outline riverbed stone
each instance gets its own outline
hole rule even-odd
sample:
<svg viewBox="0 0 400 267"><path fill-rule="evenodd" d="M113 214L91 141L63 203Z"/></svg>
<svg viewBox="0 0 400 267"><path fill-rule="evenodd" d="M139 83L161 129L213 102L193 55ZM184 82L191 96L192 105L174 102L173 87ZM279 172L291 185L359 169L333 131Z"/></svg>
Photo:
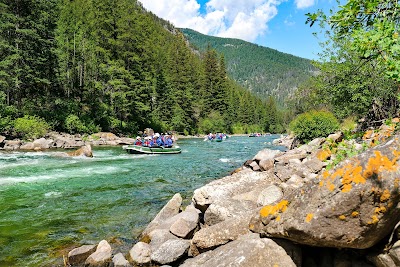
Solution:
<svg viewBox="0 0 400 267"><path fill-rule="evenodd" d="M226 267L230 266L241 267L256 267L275 266L296 267L296 265L284 249L271 239L261 238L255 234L249 234L242 236L236 240L206 253L200 254L199 256L186 260L180 267L208 267L213 266Z"/></svg>
<svg viewBox="0 0 400 267"><path fill-rule="evenodd" d="M40 138L33 141L34 149L37 148L41 150L47 149L51 148L54 142L54 140L50 139L42 138Z"/></svg>
<svg viewBox="0 0 400 267"><path fill-rule="evenodd" d="M269 172L255 172L250 169L246 169L236 173L222 178L218 180L215 180L204 186L195 190L192 199L192 201L198 209L204 212L208 207L212 203L238 195L254 190L256 188L260 187L261 184L271 184L276 181L278 181L276 177L273 173Z"/></svg>
<svg viewBox="0 0 400 267"><path fill-rule="evenodd" d="M86 260L85 262L85 266L94 267L99 267L108 266L109 264L112 260L112 249L110 245L106 240L101 240L103 241L100 241L95 252L90 255Z"/></svg>
<svg viewBox="0 0 400 267"><path fill-rule="evenodd" d="M281 188L275 185L271 185L261 191L257 199L257 205L259 206L263 206L272 204L281 200L283 196L283 192L282 192Z"/></svg>
<svg viewBox="0 0 400 267"><path fill-rule="evenodd" d="M168 219L178 214L181 208L182 203L182 199L181 195L178 193L176 193L161 210L156 216L149 224L144 231L143 230L142 236L149 234L152 231L156 229Z"/></svg>
<svg viewBox="0 0 400 267"><path fill-rule="evenodd" d="M139 242L135 244L129 252L129 256L133 263L140 265L146 264L150 263L151 259L150 254L151 256L151 246L148 244L143 242Z"/></svg>
<svg viewBox="0 0 400 267"><path fill-rule="evenodd" d="M75 151L65 153L69 156L74 157L82 156L89 157L93 157L93 155L92 150L90 145L85 145Z"/></svg>
<svg viewBox="0 0 400 267"><path fill-rule="evenodd" d="M200 214L195 211L189 211L186 210L180 214L184 215L174 222L169 229L171 233L181 238L191 238L194 232L198 225L199 219L199 215Z"/></svg>
<svg viewBox="0 0 400 267"><path fill-rule="evenodd" d="M4 148L6 150L15 150L19 149L22 143L21 140L17 139L15 140L5 140L4 143L5 143Z"/></svg>
<svg viewBox="0 0 400 267"><path fill-rule="evenodd" d="M169 240L164 243L155 251L151 254L151 259L155 262L161 264L166 264L173 263L179 259L186 254L188 250L190 245L190 241L188 240L179 239L175 240Z"/></svg>
<svg viewBox="0 0 400 267"><path fill-rule="evenodd" d="M169 229L156 229L151 232L147 235L149 236L151 241L150 241L149 245L150 245L152 251L154 251L158 249L162 244L169 240L178 239L179 239L176 235L172 234Z"/></svg>
<svg viewBox="0 0 400 267"><path fill-rule="evenodd" d="M298 243L314 246L344 248L366 249L376 244L389 234L400 219L400 195L398 183L400 174L399 161L399 154L400 146L399 135L389 141L366 151L337 165L334 169L325 172L306 184L294 194L289 196L276 205L264 207L251 221L250 228L254 231L269 236L289 239Z"/></svg>
<svg viewBox="0 0 400 267"><path fill-rule="evenodd" d="M264 160L273 159L277 156L283 154L280 150L264 149L260 151L253 157L253 161L254 160L258 162Z"/></svg>
<svg viewBox="0 0 400 267"><path fill-rule="evenodd" d="M220 223L207 227L201 229L197 232L195 234L191 241L191 245L189 255L195 256L206 251L218 246L223 245L231 241L236 240L239 236L244 235L250 233L249 228L249 220L254 212L251 211L239 218L234 218L220 222Z"/></svg>
<svg viewBox="0 0 400 267"><path fill-rule="evenodd" d="M132 266L125 258L122 253L118 253L112 258L113 266L114 267L132 267Z"/></svg>
<svg viewBox="0 0 400 267"><path fill-rule="evenodd" d="M22 144L19 149L24 150L34 150L35 147L33 142L28 142L23 144Z"/></svg>
<svg viewBox="0 0 400 267"><path fill-rule="evenodd" d="M68 263L73 266L76 265L84 263L87 258L93 253L96 251L97 245L84 245L70 251L68 254Z"/></svg>
<svg viewBox="0 0 400 267"><path fill-rule="evenodd" d="M237 218L246 213L250 210L253 210L257 208L257 204L255 202L251 201L232 199L225 199L212 204L211 204L205 212L204 215L204 221L207 226L210 226L231 218Z"/></svg>

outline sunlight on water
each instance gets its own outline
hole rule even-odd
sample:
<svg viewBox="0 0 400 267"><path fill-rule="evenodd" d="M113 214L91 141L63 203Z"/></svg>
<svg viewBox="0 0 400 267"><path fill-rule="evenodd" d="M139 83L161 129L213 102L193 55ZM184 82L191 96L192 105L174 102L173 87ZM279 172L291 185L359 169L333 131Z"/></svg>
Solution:
<svg viewBox="0 0 400 267"><path fill-rule="evenodd" d="M37 152L0 152L0 266L63 266L61 253L64 249L83 244L96 243L103 239L118 238L130 246L146 225L175 193L181 193L187 204L194 190L212 180L229 174L229 172L239 167L263 148L274 148L269 145L275 136L263 138L232 137L220 143L212 142L204 142L200 139L182 139L177 142L184 152L176 155L131 155L119 147L93 148L94 158L73 157L60 157L61 151Z"/></svg>

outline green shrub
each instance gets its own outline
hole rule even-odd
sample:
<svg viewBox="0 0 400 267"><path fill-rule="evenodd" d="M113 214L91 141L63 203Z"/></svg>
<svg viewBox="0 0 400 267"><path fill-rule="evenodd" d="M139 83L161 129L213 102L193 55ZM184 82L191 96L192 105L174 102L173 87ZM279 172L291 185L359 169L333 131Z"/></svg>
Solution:
<svg viewBox="0 0 400 267"><path fill-rule="evenodd" d="M86 133L88 130L84 123L79 119L79 117L73 114L70 114L65 120L65 128L68 132L72 134L81 133Z"/></svg>
<svg viewBox="0 0 400 267"><path fill-rule="evenodd" d="M290 123L289 127L290 129L302 143L306 143L318 137L325 137L339 129L339 122L331 112L325 111L311 111L299 115Z"/></svg>
<svg viewBox="0 0 400 267"><path fill-rule="evenodd" d="M49 126L47 122L42 118L36 116L32 116L26 115L25 116L21 118L17 118L14 122L14 131L25 139L35 139L41 137L43 137L48 131L50 127Z"/></svg>

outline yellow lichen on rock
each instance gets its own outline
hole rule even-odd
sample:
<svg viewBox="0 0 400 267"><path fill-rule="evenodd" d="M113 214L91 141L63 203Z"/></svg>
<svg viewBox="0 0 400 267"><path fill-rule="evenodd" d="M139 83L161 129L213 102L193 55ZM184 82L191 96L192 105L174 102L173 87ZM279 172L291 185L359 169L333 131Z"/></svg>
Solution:
<svg viewBox="0 0 400 267"><path fill-rule="evenodd" d="M330 156L331 158L332 153L330 149L322 149L317 152L316 156L319 160L324 161L328 159Z"/></svg>
<svg viewBox="0 0 400 267"><path fill-rule="evenodd" d="M340 215L339 218L341 220L345 220L346 218L346 216L344 215Z"/></svg>
<svg viewBox="0 0 400 267"><path fill-rule="evenodd" d="M375 175L379 175L379 173L383 171L395 171L397 167L396 160L397 162L398 156L395 156L391 161L387 156L383 156L380 151L374 151L375 157L373 157L369 158L368 162L365 169L363 173L363 176L367 178L370 177L375 174ZM377 177L380 178L379 176Z"/></svg>
<svg viewBox="0 0 400 267"><path fill-rule="evenodd" d="M266 217L270 215L274 215L280 212L284 212L287 208L287 205L290 203L286 200L282 200L282 201L275 205L271 205L265 206L260 210L260 214L262 217Z"/></svg>
<svg viewBox="0 0 400 267"><path fill-rule="evenodd" d="M307 215L305 219L306 222L308 223L312 220L314 215L311 213L307 214Z"/></svg>
<svg viewBox="0 0 400 267"><path fill-rule="evenodd" d="M388 201L391 195L389 191L390 190L385 189L380 198L381 203L382 202L384 202Z"/></svg>

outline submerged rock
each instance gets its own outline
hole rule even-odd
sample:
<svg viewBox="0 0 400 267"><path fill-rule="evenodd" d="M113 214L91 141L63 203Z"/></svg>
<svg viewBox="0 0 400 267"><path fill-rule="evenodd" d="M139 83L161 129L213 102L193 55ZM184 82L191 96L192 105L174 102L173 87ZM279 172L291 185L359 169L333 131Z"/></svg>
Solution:
<svg viewBox="0 0 400 267"><path fill-rule="evenodd" d="M83 146L75 151L65 153L69 156L75 157L78 156L93 157L93 155L92 150L90 145L87 145Z"/></svg>
<svg viewBox="0 0 400 267"><path fill-rule="evenodd" d="M106 240L102 240L98 245L96 251L89 256L86 260L85 262L85 266L94 267L99 267L108 266L109 264L112 260L112 249L108 242Z"/></svg>

